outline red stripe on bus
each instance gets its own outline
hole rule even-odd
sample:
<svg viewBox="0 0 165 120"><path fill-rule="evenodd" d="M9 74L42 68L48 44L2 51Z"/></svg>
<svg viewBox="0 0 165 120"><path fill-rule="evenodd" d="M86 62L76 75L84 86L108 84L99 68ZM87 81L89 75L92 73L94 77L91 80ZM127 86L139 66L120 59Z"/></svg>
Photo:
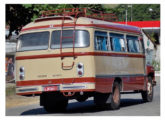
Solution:
<svg viewBox="0 0 165 120"><path fill-rule="evenodd" d="M131 32L140 34L140 32L133 30L121 28L116 27L102 24L76 24L77 27L96 27L110 29L122 31ZM21 30L21 32L29 30L42 29L47 28L51 28L51 26L50 25L47 25L43 26L38 26L34 27L24 28ZM74 24L64 24L63 28L64 27L74 26L72 25ZM53 25L53 27L61 27L61 25Z"/></svg>
<svg viewBox="0 0 165 120"><path fill-rule="evenodd" d="M26 28L22 29L21 32L31 30L40 29L49 28L50 26L51 25L47 25L43 26L38 26Z"/></svg>
<svg viewBox="0 0 165 120"><path fill-rule="evenodd" d="M143 58L146 56L143 54L139 54L125 53L108 53L98 52L94 52L94 55L97 56L108 56L121 57L134 57Z"/></svg>
<svg viewBox="0 0 165 120"><path fill-rule="evenodd" d="M74 53L73 55L73 52L66 52L68 53L56 54L52 54L38 55L24 56L20 56L16 57L16 60L32 59L48 58L57 57L74 56L72 55L79 56L84 56L89 55L93 55L93 52L88 52Z"/></svg>
<svg viewBox="0 0 165 120"><path fill-rule="evenodd" d="M35 80L21 81L17 81L16 84L18 87L21 86L29 86L44 85L59 84L65 84L74 83L78 83L93 82L94 83L95 82L95 78L93 77L86 77L82 78L72 78L58 79L50 79L44 80L46 79L42 80Z"/></svg>
<svg viewBox="0 0 165 120"><path fill-rule="evenodd" d="M112 53L96 52L86 52L74 53L73 55L73 52L69 52L67 53L57 54L53 54L37 55L22 56L18 56L17 55L16 60L20 60L33 59L48 58L60 57L73 56L90 56L88 55L97 56L107 56L122 57L134 57L141 58L145 58L145 55L143 54L139 54L123 53Z"/></svg>

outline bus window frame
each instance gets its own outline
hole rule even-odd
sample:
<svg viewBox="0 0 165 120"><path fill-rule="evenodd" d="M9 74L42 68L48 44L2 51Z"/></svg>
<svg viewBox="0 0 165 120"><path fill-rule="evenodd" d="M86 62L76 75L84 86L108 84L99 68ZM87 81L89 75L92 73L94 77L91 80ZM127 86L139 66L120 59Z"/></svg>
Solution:
<svg viewBox="0 0 165 120"><path fill-rule="evenodd" d="M108 45L109 42L108 41L109 37L108 39L108 31L104 31L96 29L97 30L94 30L93 36L94 34L94 50L97 51L102 51L106 52L107 51L111 51L111 47L109 46ZM106 33L106 36L103 35L103 37L106 37L106 44L107 42L106 46L106 50L101 50L95 49L97 47L95 46L97 42L97 38L96 40L97 36L96 38L96 32L102 32ZM110 48L110 50L107 49Z"/></svg>
<svg viewBox="0 0 165 120"><path fill-rule="evenodd" d="M145 49L144 40L142 36L141 35L142 39L139 39L139 42L141 42L142 48L142 52L139 53L145 54Z"/></svg>
<svg viewBox="0 0 165 120"><path fill-rule="evenodd" d="M85 47L76 47L74 46L74 48L87 48L90 47L91 43L90 39L91 39L91 34L89 30L86 29L77 29L75 31L77 30L78 31L79 30L85 31L88 32L89 35L89 43L88 46L85 46ZM51 50L57 50L60 49L60 47L59 48L53 48L51 47L52 46L52 36L54 31L61 31L60 29L57 29L58 30L54 29L51 31L51 36L50 36L50 46L49 47ZM70 49L70 48L73 48L73 47L65 47L61 49ZM65 30L72 30L72 29L66 29L62 31L65 31ZM74 31L74 30L73 31ZM60 36L61 37L61 36Z"/></svg>
<svg viewBox="0 0 165 120"><path fill-rule="evenodd" d="M126 53L127 51L127 47L126 43L125 34L124 33L112 32L111 31L109 33L108 32L110 41L111 47L111 51L113 52L117 52L117 53L121 52L122 53ZM114 51L113 48L114 47L112 41L111 40L112 36L109 34L118 34L123 35L124 47L124 51ZM122 38L120 37L115 37L118 38ZM121 48L121 44L120 42L120 46Z"/></svg>
<svg viewBox="0 0 165 120"><path fill-rule="evenodd" d="M139 37L140 35L135 34L131 34L123 32L123 33L116 31L115 32L113 31L98 29L94 29L93 33L94 39L94 50L97 51L107 52L103 50L96 50L95 47L95 32L97 31L102 32L106 32L107 34L107 45L108 43L107 47L107 51L115 52L120 53L130 53L141 54L142 53L143 55L144 51L144 42L142 39L143 43L142 41L143 44L142 45L143 49L142 47L143 52L129 52L128 49L127 43L128 45L127 40L127 35L132 36L133 36ZM111 39L110 33L118 34L123 35L124 47L125 45L124 50L125 51L120 51L118 52L113 50L113 44L112 44L110 39Z"/></svg>
<svg viewBox="0 0 165 120"><path fill-rule="evenodd" d="M142 39L143 40L139 40L140 35L139 37L139 35L131 34L126 34L125 36L127 44L126 43L127 49L128 54L129 53L140 54L144 54L145 52L144 53L145 48L144 47L144 40ZM141 53L139 48L139 52L130 52L129 49L127 36L130 36L137 37L137 40L135 40L139 42L137 43L141 42L142 43L141 46L142 44L141 50L142 48L142 52ZM140 45L139 43L139 47L140 49ZM136 47L137 47L137 46L136 45Z"/></svg>
<svg viewBox="0 0 165 120"><path fill-rule="evenodd" d="M48 32L49 33L48 37L48 41L47 48L45 49L40 49L26 50L18 51L18 43L17 41L16 48L16 52L26 52L30 51L28 52L33 51L43 51L51 49L50 48L49 44L50 44L51 37L50 34L51 36L51 31L47 31L49 30L45 31L32 31L23 33L19 35L17 40L20 41L19 38L20 36L26 34L35 33Z"/></svg>

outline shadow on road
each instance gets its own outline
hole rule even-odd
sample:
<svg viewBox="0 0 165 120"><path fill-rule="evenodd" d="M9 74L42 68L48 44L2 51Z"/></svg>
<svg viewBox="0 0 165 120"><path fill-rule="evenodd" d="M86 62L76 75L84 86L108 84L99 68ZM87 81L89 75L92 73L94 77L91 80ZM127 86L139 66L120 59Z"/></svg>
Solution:
<svg viewBox="0 0 165 120"><path fill-rule="evenodd" d="M111 110L105 107L101 108L97 108L94 103L93 100L88 100L90 101L87 101L80 103L79 102L69 103L68 107L66 111L67 112L59 113L48 113L43 109L45 108L39 108L33 109L26 111L25 110L22 114L21 112L21 115L39 115L46 114L50 115L53 114L51 115L60 114L64 114L71 115L75 113L93 113L105 111L111 111ZM142 104L144 103L142 99L122 99L121 101L121 105L120 107L121 109L127 107L135 105Z"/></svg>

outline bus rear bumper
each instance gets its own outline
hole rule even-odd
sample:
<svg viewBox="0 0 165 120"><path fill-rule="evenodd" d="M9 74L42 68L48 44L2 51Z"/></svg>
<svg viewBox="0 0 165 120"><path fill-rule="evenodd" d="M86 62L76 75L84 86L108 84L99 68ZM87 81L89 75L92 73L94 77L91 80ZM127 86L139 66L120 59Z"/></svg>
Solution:
<svg viewBox="0 0 165 120"><path fill-rule="evenodd" d="M22 86L16 87L16 94L19 95L33 95L42 94L44 92L53 92L58 91L63 93L66 92L88 92L95 91L95 83L93 82L89 83L78 83L62 84L52 84L48 85L32 86Z"/></svg>

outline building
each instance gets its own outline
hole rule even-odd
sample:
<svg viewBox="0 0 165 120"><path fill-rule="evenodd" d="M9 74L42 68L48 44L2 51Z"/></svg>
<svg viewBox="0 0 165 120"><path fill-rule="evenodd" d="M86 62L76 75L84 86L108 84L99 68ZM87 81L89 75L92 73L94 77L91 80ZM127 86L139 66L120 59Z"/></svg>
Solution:
<svg viewBox="0 0 165 120"><path fill-rule="evenodd" d="M16 47L17 41L17 34L16 36L15 32L13 32L11 37L10 38L10 39L6 39L6 40L5 44L7 45L5 45L6 49L5 47L6 54L6 58L5 56L6 61L5 65L6 64L5 68L6 76L6 80L9 81L13 79L14 79L15 75L15 69L13 72L13 76L12 77L8 75L8 68L9 70L8 65L10 60L11 62L11 59L14 66L15 60ZM7 38L7 37L9 33L9 30L7 26L5 33L6 37Z"/></svg>

